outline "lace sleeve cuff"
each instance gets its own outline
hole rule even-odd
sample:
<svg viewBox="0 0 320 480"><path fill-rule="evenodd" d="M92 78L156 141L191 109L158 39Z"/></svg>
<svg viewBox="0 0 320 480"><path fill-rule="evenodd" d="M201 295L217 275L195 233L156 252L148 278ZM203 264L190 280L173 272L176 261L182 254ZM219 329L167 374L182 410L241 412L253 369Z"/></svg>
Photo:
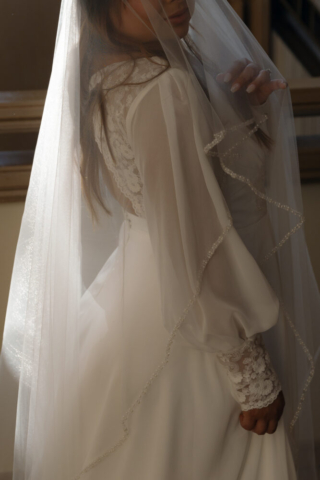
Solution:
<svg viewBox="0 0 320 480"><path fill-rule="evenodd" d="M264 346L261 333L249 338L239 347L229 352L219 352L217 356L221 364L226 368L229 379L233 385L236 399L243 411L245 411L256 408L262 408L267 406L275 400L281 390L281 386L276 373L273 368L269 355Z"/></svg>

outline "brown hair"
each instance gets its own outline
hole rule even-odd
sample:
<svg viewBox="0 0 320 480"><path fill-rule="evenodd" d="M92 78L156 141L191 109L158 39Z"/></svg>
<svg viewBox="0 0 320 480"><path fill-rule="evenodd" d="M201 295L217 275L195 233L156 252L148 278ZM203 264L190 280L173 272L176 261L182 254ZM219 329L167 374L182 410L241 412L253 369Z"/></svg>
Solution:
<svg viewBox="0 0 320 480"><path fill-rule="evenodd" d="M92 215L94 220L98 220L95 204L99 204L106 213L111 214L105 203L102 192L102 186L100 182L101 175L105 184L110 185L111 180L110 173L95 140L92 120L95 109L98 107L102 120L102 125L111 156L114 162L108 138L107 125L106 94L112 89L127 85L138 85L150 81L150 79L139 83L130 82L130 78L135 68L137 57L144 57L155 63L151 57L157 56L167 60L166 56L159 42L154 42L146 44L137 42L120 35L111 21L111 11L116 15L120 15L121 2L114 0L80 0L83 10L80 43L81 83L81 118L80 133L82 153L81 171L82 181L82 187ZM90 54L93 44L99 57L99 48L102 56L107 43L108 51L118 56L123 54L132 59L132 67L124 80L108 89L104 85L104 81L99 82L96 87L89 91L90 80L93 74L102 69L105 65L98 65L96 59ZM160 75L170 67L168 62L154 78ZM92 132L89 136L87 131Z"/></svg>

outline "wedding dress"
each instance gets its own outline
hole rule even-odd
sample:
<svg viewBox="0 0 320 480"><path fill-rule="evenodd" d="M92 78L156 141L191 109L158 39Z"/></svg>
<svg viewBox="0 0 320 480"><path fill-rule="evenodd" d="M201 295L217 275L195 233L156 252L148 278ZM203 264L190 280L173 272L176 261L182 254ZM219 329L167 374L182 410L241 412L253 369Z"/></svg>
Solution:
<svg viewBox="0 0 320 480"><path fill-rule="evenodd" d="M220 75L251 63L271 81L283 77L226 0L187 0L176 4L155 0L139 0L139 8L131 1L114 2L126 13L134 11L124 36L112 25L111 3L98 0L62 0L52 72L38 139L13 270L0 362L0 479L23 480L316 480L314 417L312 406L319 404L319 389L313 380L320 347L320 297L306 245L298 157L289 89L275 89L263 104L243 88L232 93L230 83L218 80ZM275 434L258 435L240 427L239 412L271 405L282 390L287 403ZM183 32L170 17L182 7L189 10L190 21Z"/></svg>
<svg viewBox="0 0 320 480"><path fill-rule="evenodd" d="M291 452L282 419L275 434L260 436L244 430L239 423L240 411L267 406L277 397L281 387L258 333L271 327L278 320L279 306L277 299L233 227L207 266L219 285L219 290L210 292L210 320L217 339L213 341L217 354L200 350L181 340L173 346L168 363L143 400L143 412L138 407L132 420L132 433L120 449L87 470L83 478L97 479L114 478L118 480L193 480L197 479L242 480L294 480L296 476ZM128 212L120 232L120 244L90 286L89 291L101 308L100 316L92 312L83 298L81 362L86 366L81 378L86 421L85 434L88 455L84 463L90 465L96 459L90 455L91 449L102 454L112 446L117 434L117 425L113 426L112 418L118 407L117 384L122 382L127 385L128 404L140 393L137 384L143 389L145 379L152 376L166 349L169 333L165 328L161 307L161 290L157 274L153 243L161 231L161 212L157 211L156 199L146 214L142 192L159 188L164 196L171 180L167 167L165 139L160 121L150 125L142 115L161 115L152 96L170 80L183 90L183 84L179 73L172 70L146 84L113 89L108 102L108 133L116 164L112 159L104 134L100 138L101 120L98 110L94 116L96 139L120 193L130 199L134 214ZM181 135L178 139L185 155L193 155L195 139L189 134L189 119L182 115L176 119ZM146 59L139 59L132 78L133 83L144 82L162 69ZM124 335L118 339L115 326L120 319L117 297L121 295L122 255L126 257L124 280L126 286L123 317L125 321ZM114 72L107 76L108 88L127 75L131 65L125 62L107 67ZM116 362L109 360L112 350L124 352L121 380L118 375ZM152 153L138 148L139 137L153 134ZM170 232L172 243L179 237L179 218L178 214ZM148 177L148 170L157 169L155 186ZM96 85L106 72L100 72L92 79L91 88ZM176 205L168 200L167 208L171 211ZM243 341L244 332L254 335ZM266 213L259 211L262 219ZM157 363L150 364L150 357Z"/></svg>

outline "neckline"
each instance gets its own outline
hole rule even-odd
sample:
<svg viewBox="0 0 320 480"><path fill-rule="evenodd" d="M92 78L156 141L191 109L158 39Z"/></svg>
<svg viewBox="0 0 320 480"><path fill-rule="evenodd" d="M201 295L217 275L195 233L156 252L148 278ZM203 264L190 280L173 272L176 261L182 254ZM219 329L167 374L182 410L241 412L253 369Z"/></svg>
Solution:
<svg viewBox="0 0 320 480"><path fill-rule="evenodd" d="M91 78L89 84L89 90L92 90L99 82L99 76L104 72L111 67L120 65L131 61L134 59L128 59L130 60L125 60L117 62L112 63L94 73ZM165 61L162 57L155 55L156 56L148 57L140 57L136 59L136 61L140 61L144 60L155 59L159 60L160 62L157 66L164 66L165 64L166 63L160 63ZM157 64L150 62L152 64L156 66ZM112 71L114 70L113 68Z"/></svg>
<svg viewBox="0 0 320 480"><path fill-rule="evenodd" d="M163 58L156 55L155 55L151 57L140 57L136 58L136 61L142 60L157 59L161 62L165 60ZM114 65L117 65L129 62L133 60L134 59L130 59L121 61L117 62L114 62L108 65L99 71L105 70L105 69L110 67ZM161 64L160 62L160 66L165 64ZM152 63L154 62L149 62Z"/></svg>

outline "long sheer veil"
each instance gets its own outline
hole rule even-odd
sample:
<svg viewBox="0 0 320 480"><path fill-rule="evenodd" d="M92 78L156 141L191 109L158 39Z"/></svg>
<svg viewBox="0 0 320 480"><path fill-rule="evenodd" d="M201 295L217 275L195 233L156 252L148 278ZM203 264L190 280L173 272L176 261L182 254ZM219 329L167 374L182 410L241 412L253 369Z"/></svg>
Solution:
<svg viewBox="0 0 320 480"><path fill-rule="evenodd" d="M281 308L277 325L263 335L286 398L285 418L300 479L316 480L313 406L320 405L319 383L313 381L320 342L320 297L306 245L297 150L290 91L275 90L263 106L253 106L246 91L231 93L229 85L217 81L217 74L228 71L237 61L246 59L271 72L273 78L283 78L276 67L226 0L187 0L192 17L188 34L182 39L177 36L158 0L140 0L154 33L154 42L143 50L111 42L106 37L103 25L94 21L94 12L84 10L81 0L62 0L53 66L16 253L5 326L0 368L0 472L13 472L13 479L48 480L73 480L82 478L100 462L105 461L127 441L136 410L144 408L144 399L160 375L166 375L166 366L177 341L187 341L194 347L214 352L214 346L204 340L196 319L194 300L200 291L210 245L219 246L233 224L280 300ZM201 136L202 167L209 182L216 182L215 206L216 216L203 245L198 245L197 256L189 259L189 286L176 288L164 269L159 271L165 325L168 331L167 351L160 351L155 344L146 349L146 368L140 372L123 372L124 351L115 349L123 337L126 319L123 298L114 293L118 321L104 326L103 320L107 307L96 302L95 290L103 287L103 268L115 269L117 273L105 288L119 293L127 288L125 281L126 256L122 256L122 265L115 265L115 252L126 247L119 240L127 210L132 213L132 205L110 176L97 146L90 124L99 98L108 103L108 91L117 88L127 88L131 78L120 78L117 85L111 82L121 61L133 66L145 53L157 71L145 79L146 85L168 68L179 70L192 100L190 105ZM85 411L88 392L83 392L82 377L90 374L89 337L99 328L104 329L105 349L99 363L108 366L99 376L116 375L120 380L113 383L119 409L105 413L109 428L114 432L114 443L101 448L89 439L96 420ZM86 198L94 198L100 222L93 221ZM126 383L135 382L136 397L127 398ZM84 151L87 158L95 158L94 167L84 162ZM106 79L106 91L99 90L100 79ZM194 219L194 229L201 228L201 219ZM200 201L194 192L189 192L193 202ZM186 255L193 251L194 245L187 245ZM136 18L146 25L145 20L135 11ZM170 264L164 254L163 265Z"/></svg>

